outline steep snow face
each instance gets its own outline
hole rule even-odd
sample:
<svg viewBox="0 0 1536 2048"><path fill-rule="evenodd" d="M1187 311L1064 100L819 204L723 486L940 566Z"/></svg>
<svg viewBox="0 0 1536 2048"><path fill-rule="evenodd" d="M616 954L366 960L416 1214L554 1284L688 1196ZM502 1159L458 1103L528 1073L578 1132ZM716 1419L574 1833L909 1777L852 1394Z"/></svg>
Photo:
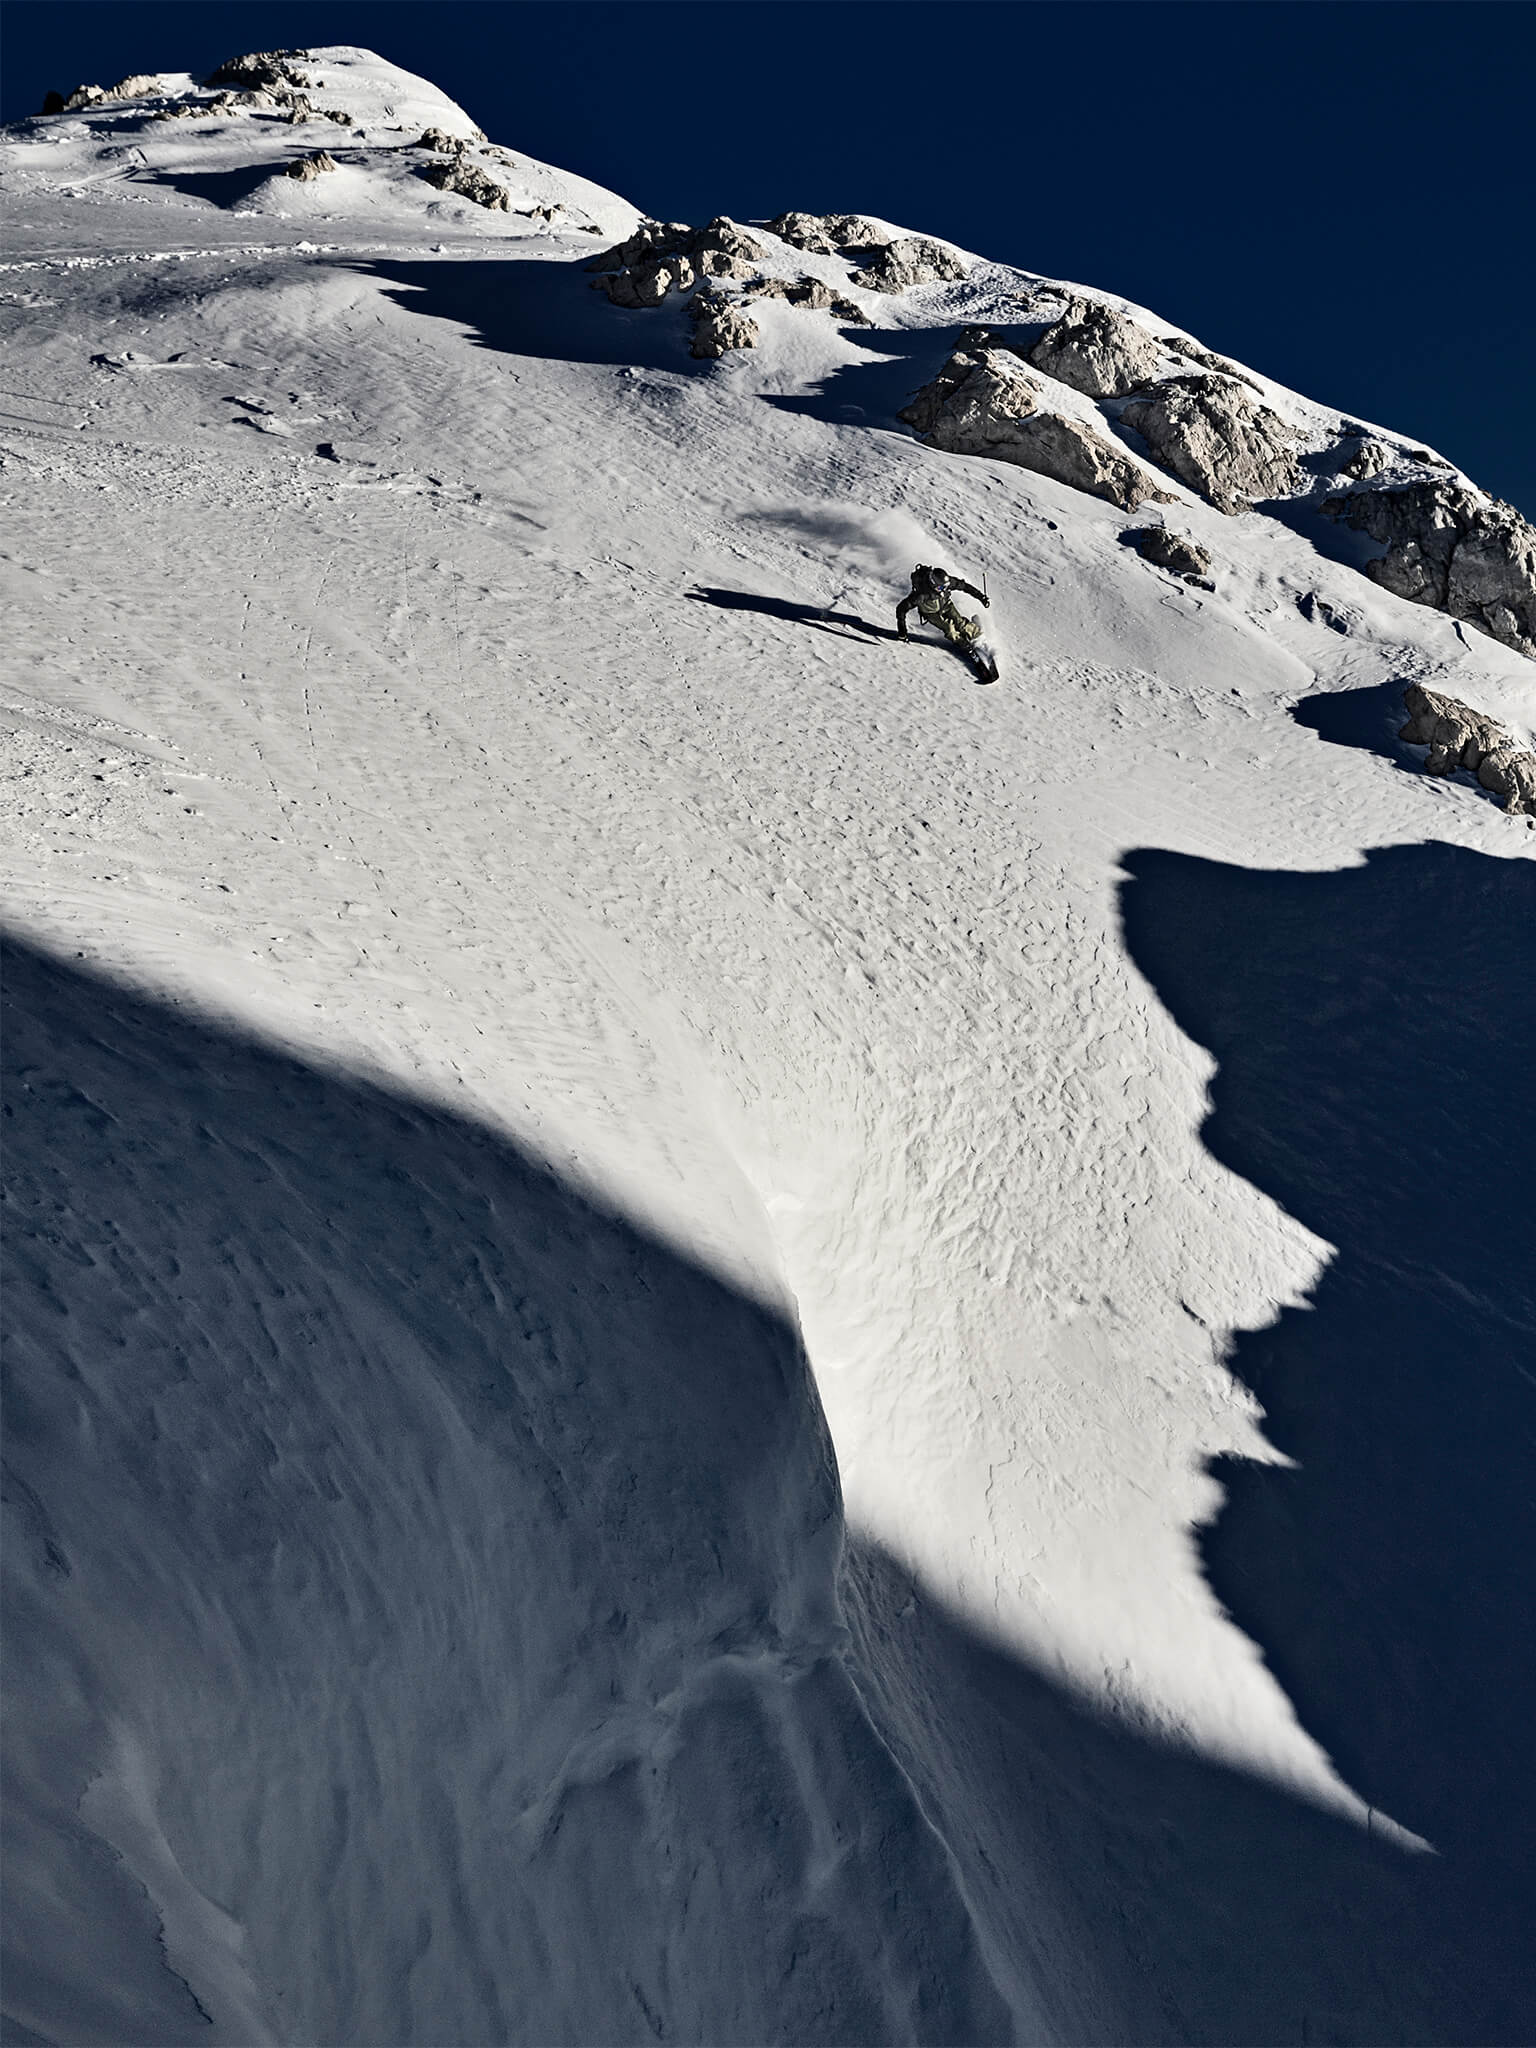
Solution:
<svg viewBox="0 0 1536 2048"><path fill-rule="evenodd" d="M1509 1333L1525 1331L1532 836L1469 780L1433 780L1394 738L1411 682L1532 735L1536 666L1361 574L1372 544L1315 516L1361 432L1131 306L951 250L953 277L880 291L858 273L906 231L864 215L773 233L706 276L757 339L697 361L684 289L611 305L589 263L641 223L627 202L477 139L468 116L366 51L284 52L312 106L223 104L193 83L12 128L0 164L16 255L0 278L12 319L0 492L11 515L6 988L11 1254L6 1573L12 1678L7 1992L18 2040L427 2042L1528 2039L1522 1841L1529 1394ZM1276 508L1225 511L1171 476L1157 518L1210 558L1199 589L1126 544L1126 515L1055 478L921 445L896 417L975 328L1015 354L1094 303L1149 327L1168 376L1237 374L1299 449L1299 488ZM987 691L928 629L898 648L891 613L919 560L984 583L1004 681ZM1106 398L1031 371L1050 413L1149 457ZM464 160L509 195L492 209L419 175ZM339 168L299 182L287 166L323 147ZM1389 469L1426 452L1371 428Z"/></svg>

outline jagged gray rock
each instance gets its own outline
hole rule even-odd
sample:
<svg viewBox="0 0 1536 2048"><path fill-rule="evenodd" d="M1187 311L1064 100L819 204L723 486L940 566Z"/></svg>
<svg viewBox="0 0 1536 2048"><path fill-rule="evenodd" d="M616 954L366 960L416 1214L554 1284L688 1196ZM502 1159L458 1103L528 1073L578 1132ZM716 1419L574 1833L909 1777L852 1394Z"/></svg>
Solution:
<svg viewBox="0 0 1536 2048"><path fill-rule="evenodd" d="M866 217L853 214L818 216L802 212L788 212L766 222L767 229L805 253L834 254L844 250L890 245L894 238Z"/></svg>
<svg viewBox="0 0 1536 2048"><path fill-rule="evenodd" d="M631 270L605 274L594 280L594 288L603 290L614 305L628 309L648 309L659 305L672 290L689 291L697 283L697 273L690 257L679 254L656 259Z"/></svg>
<svg viewBox="0 0 1536 2048"><path fill-rule="evenodd" d="M1378 439L1365 433L1354 433L1342 443L1339 452L1340 458L1336 466L1337 473L1360 479L1380 473L1390 466L1393 457L1390 449Z"/></svg>
<svg viewBox="0 0 1536 2048"><path fill-rule="evenodd" d="M1218 374L1234 378L1260 394L1263 388L1239 365L1224 357L1205 349L1186 336L1176 335L1167 338L1162 344L1170 353Z"/></svg>
<svg viewBox="0 0 1536 2048"><path fill-rule="evenodd" d="M1489 499L1452 477L1437 476L1400 485L1361 489L1325 500L1322 512L1386 545L1386 555L1365 564L1365 573L1380 586L1401 597L1436 608L1466 622L1525 655L1536 658L1536 531L1512 506Z"/></svg>
<svg viewBox="0 0 1536 2048"><path fill-rule="evenodd" d="M688 224L647 219L641 222L632 235L623 242L595 256L584 266L590 272L617 272L643 263L660 252L679 249L693 232Z"/></svg>
<svg viewBox="0 0 1536 2048"><path fill-rule="evenodd" d="M309 58L309 51L297 49L250 53L233 58L220 65L204 82L210 86L225 86L248 89L269 89L277 87L308 88L314 83L309 74L296 70L289 60Z"/></svg>
<svg viewBox="0 0 1536 2048"><path fill-rule="evenodd" d="M1225 376L1194 374L1165 380L1125 406L1121 419L1141 434L1159 463L1225 513L1236 514L1256 501L1289 495L1301 487L1293 434L1277 414L1252 399L1245 388Z"/></svg>
<svg viewBox="0 0 1536 2048"><path fill-rule="evenodd" d="M1166 366L1167 354L1147 329L1105 304L1072 297L1059 319L1028 349L1028 360L1048 375L1095 399L1125 396L1152 380Z"/></svg>
<svg viewBox="0 0 1536 2048"><path fill-rule="evenodd" d="M437 189L466 198L487 209L510 211L510 199L507 189L476 165L461 157L447 163L433 163L420 167L418 175Z"/></svg>
<svg viewBox="0 0 1536 2048"><path fill-rule="evenodd" d="M922 389L899 416L915 427L927 445L956 454L983 456L1015 464L1132 511L1145 502L1172 502L1171 495L1159 489L1147 470L1085 423L1040 410L1046 386L1017 356L1005 349L981 347L956 352L933 381Z"/></svg>
<svg viewBox="0 0 1536 2048"><path fill-rule="evenodd" d="M1463 703L1412 683L1404 691L1404 704L1410 715L1399 734L1400 740L1430 749L1424 766L1431 774L1450 775L1461 769L1474 773L1482 787L1504 798L1503 809L1509 814L1536 818L1536 754L1521 749L1504 726Z"/></svg>
<svg viewBox="0 0 1536 2048"><path fill-rule="evenodd" d="M411 147L433 151L440 154L462 155L469 145L466 139L452 135L438 127L428 127Z"/></svg>
<svg viewBox="0 0 1536 2048"><path fill-rule="evenodd" d="M1191 582L1198 582L1208 578L1211 565L1210 553L1189 536L1159 526L1138 529L1123 536L1143 559Z"/></svg>
<svg viewBox="0 0 1536 2048"><path fill-rule="evenodd" d="M865 216L854 214L825 215L822 220L823 231L839 250L891 245L893 238L890 233Z"/></svg>
<svg viewBox="0 0 1536 2048"><path fill-rule="evenodd" d="M326 151L320 150L298 159L287 167L285 174L288 178L301 181L311 181L322 175L340 169L337 161Z"/></svg>
<svg viewBox="0 0 1536 2048"><path fill-rule="evenodd" d="M884 244L871 262L855 273L852 281L866 289L889 294L896 294L918 285L965 278L969 268L952 250L924 238L912 237Z"/></svg>
<svg viewBox="0 0 1536 2048"><path fill-rule="evenodd" d="M43 113L83 111L97 106L157 95L164 91L163 80L157 74L132 74L114 85L104 88L94 84L81 83L66 97L51 92L45 97Z"/></svg>
<svg viewBox="0 0 1536 2048"><path fill-rule="evenodd" d="M693 329L690 353L696 359L718 358L731 349L755 348L759 339L759 328L731 296L701 291L695 294L689 308Z"/></svg>
<svg viewBox="0 0 1536 2048"><path fill-rule="evenodd" d="M802 212L788 212L766 222L766 228L791 246L806 253L830 255L837 253L837 245L828 234L822 217Z"/></svg>
<svg viewBox="0 0 1536 2048"><path fill-rule="evenodd" d="M660 304L671 289L690 290L699 277L751 278L754 264L767 254L761 243L723 215L697 231L684 223L643 222L631 238L591 260L585 268L600 273L596 287L605 290L612 303L626 307L650 307Z"/></svg>
<svg viewBox="0 0 1536 2048"><path fill-rule="evenodd" d="M758 278L739 295L740 302L749 302L767 297L778 298L797 308L808 310L829 310L841 320L854 324L869 324L868 315L856 303L835 291L820 280L802 277L798 279Z"/></svg>

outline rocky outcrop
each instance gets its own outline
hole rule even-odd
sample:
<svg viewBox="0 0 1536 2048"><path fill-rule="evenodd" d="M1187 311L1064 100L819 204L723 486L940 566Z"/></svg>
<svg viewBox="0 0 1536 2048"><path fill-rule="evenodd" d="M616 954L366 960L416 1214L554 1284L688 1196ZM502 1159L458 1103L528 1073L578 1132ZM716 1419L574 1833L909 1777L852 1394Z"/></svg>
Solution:
<svg viewBox="0 0 1536 2048"><path fill-rule="evenodd" d="M1012 463L1131 511L1145 502L1172 502L1143 466L1084 423L1040 409L1045 382L1030 373L1020 358L1004 349L982 347L958 352L900 414L931 447L958 454L983 456Z"/></svg>
<svg viewBox="0 0 1536 2048"><path fill-rule="evenodd" d="M681 248L693 231L687 223L665 222L647 219L641 222L632 235L625 241L595 256L585 266L589 272L614 273L642 265L661 253Z"/></svg>
<svg viewBox="0 0 1536 2048"><path fill-rule="evenodd" d="M1450 775L1461 769L1475 774L1481 786L1504 799L1505 813L1536 819L1536 754L1521 749L1502 725L1453 698L1443 697L1414 682L1404 691L1404 704L1410 716L1398 735L1402 741L1430 749L1424 766L1431 774Z"/></svg>
<svg viewBox="0 0 1536 2048"><path fill-rule="evenodd" d="M437 127L428 127L411 147L448 155L462 155L469 146L468 139L452 135Z"/></svg>
<svg viewBox="0 0 1536 2048"><path fill-rule="evenodd" d="M1028 349L1028 360L1050 376L1095 399L1122 397L1147 384L1167 366L1166 354L1148 330L1106 304L1070 297L1062 316Z"/></svg>
<svg viewBox="0 0 1536 2048"><path fill-rule="evenodd" d="M629 309L651 308L660 305L672 290L685 292L693 289L699 278L691 258L680 254L655 259L631 270L607 274L595 280L594 288L603 289L613 305Z"/></svg>
<svg viewBox="0 0 1536 2048"><path fill-rule="evenodd" d="M1167 379L1125 406L1121 419L1144 437L1157 462L1225 513L1236 514L1255 502L1289 495L1300 488L1301 478L1291 431L1275 412L1255 401L1244 387L1225 376L1195 374Z"/></svg>
<svg viewBox="0 0 1536 2048"><path fill-rule="evenodd" d="M759 339L759 330L755 322L741 310L738 302L730 296L700 290L691 302L689 311L694 330L689 353L696 359L718 358L731 349L755 348Z"/></svg>
<svg viewBox="0 0 1536 2048"><path fill-rule="evenodd" d="M968 274L968 267L953 251L943 245L922 238L912 237L885 244L870 262L854 273L853 282L866 289L889 294L897 294L915 286L965 278Z"/></svg>
<svg viewBox="0 0 1536 2048"><path fill-rule="evenodd" d="M1121 537L1134 547L1141 558L1182 578L1187 582L1208 584L1211 561L1210 553L1188 536L1160 526L1134 530Z"/></svg>
<svg viewBox="0 0 1536 2048"><path fill-rule="evenodd" d="M1391 593L1445 612L1526 655L1536 658L1536 530L1509 505L1486 498L1452 476L1435 476L1392 487L1365 488L1324 501L1322 512L1386 545L1385 556L1365 563L1365 574Z"/></svg>
<svg viewBox="0 0 1536 2048"><path fill-rule="evenodd" d="M1336 472L1358 480L1381 473L1392 464L1392 452L1378 438L1359 432L1345 440L1339 448Z"/></svg>
<svg viewBox="0 0 1536 2048"><path fill-rule="evenodd" d="M785 279L761 276L757 267L769 254L759 240L723 215L697 231L682 223L644 222L626 241L594 258L586 267L598 273L593 283L617 306L634 309L659 306L672 291L687 292L705 280L742 280L746 288L733 299L723 294L700 294L689 310L698 327L692 352L699 357L719 356L727 348L756 346L760 333L742 307L772 297L806 310L829 310L845 321L868 325L866 314L852 301L816 278Z"/></svg>
<svg viewBox="0 0 1536 2048"><path fill-rule="evenodd" d="M827 255L837 254L837 245L827 232L824 218L802 212L789 212L767 222L766 228L791 246L803 252Z"/></svg>
<svg viewBox="0 0 1536 2048"><path fill-rule="evenodd" d="M326 151L320 150L298 159L287 167L285 174L288 178L301 181L311 181L322 175L340 169L337 161Z"/></svg>
<svg viewBox="0 0 1536 2048"><path fill-rule="evenodd" d="M840 320L853 324L869 324L868 316L856 303L835 291L820 280L803 277L799 279L758 278L739 295L740 302L747 303L769 297L780 299L792 306L807 310L829 310Z"/></svg>
<svg viewBox="0 0 1536 2048"><path fill-rule="evenodd" d="M865 217L852 214L817 216L802 212L788 212L766 222L767 229L794 247L807 253L836 254L846 250L889 245L894 237Z"/></svg>
<svg viewBox="0 0 1536 2048"><path fill-rule="evenodd" d="M491 210L510 211L510 199L507 189L478 166L462 157L449 162L428 164L420 168L418 175L439 190L468 199L474 203Z"/></svg>
<svg viewBox="0 0 1536 2048"><path fill-rule="evenodd" d="M700 277L745 279L754 275L753 266L767 254L761 243L723 215L697 231L684 223L643 222L629 239L593 259L586 267L601 274L594 287L605 291L613 304L628 307L648 307L660 304L671 289L689 290Z"/></svg>
<svg viewBox="0 0 1536 2048"><path fill-rule="evenodd" d="M42 112L48 114L89 110L98 106L160 95L164 90L164 82L157 74L131 74L112 86L104 88L94 84L80 84L67 97L51 91L45 97Z"/></svg>
<svg viewBox="0 0 1536 2048"><path fill-rule="evenodd" d="M288 87L301 91L314 83L309 74L296 69L289 60L310 56L306 49L251 53L233 58L222 64L205 81L208 86L256 90Z"/></svg>
<svg viewBox="0 0 1536 2048"><path fill-rule="evenodd" d="M269 111L281 111L288 122L294 125L319 118L347 128L355 125L352 113L343 110L315 108L303 93L286 90L261 88L247 91L223 90L205 97L177 100L157 110L152 118L157 121L236 116Z"/></svg>
<svg viewBox="0 0 1536 2048"><path fill-rule="evenodd" d="M1176 334L1163 341L1162 346L1173 355L1221 375L1234 378L1256 392L1261 392L1261 386L1240 366L1228 359L1203 348L1188 337Z"/></svg>

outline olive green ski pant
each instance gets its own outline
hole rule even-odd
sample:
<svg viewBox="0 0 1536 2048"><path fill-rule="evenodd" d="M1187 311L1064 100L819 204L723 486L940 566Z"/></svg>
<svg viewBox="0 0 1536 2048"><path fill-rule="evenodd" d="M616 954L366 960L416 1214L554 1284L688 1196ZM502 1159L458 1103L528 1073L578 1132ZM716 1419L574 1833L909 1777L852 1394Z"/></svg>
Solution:
<svg viewBox="0 0 1536 2048"><path fill-rule="evenodd" d="M925 603L920 600L918 606L919 616L940 629L951 643L967 651L981 634L980 622L963 616L956 608L952 600L947 598Z"/></svg>

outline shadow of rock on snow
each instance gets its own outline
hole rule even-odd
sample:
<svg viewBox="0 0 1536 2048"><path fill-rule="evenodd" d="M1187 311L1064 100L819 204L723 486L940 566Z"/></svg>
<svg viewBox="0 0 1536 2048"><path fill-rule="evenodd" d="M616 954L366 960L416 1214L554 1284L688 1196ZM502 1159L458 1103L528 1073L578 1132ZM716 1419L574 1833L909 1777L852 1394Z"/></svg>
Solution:
<svg viewBox="0 0 1536 2048"><path fill-rule="evenodd" d="M794 1329L480 1127L415 1099L324 1070L17 944L5 958L8 1665L7 2000L18 2038L190 2043L265 1999L273 2037L343 2043L1484 2041L1524 2039L1503 1932L1520 1909L1528 1784L1500 1778L1530 1707L1527 1638L1514 1611L1512 1346L1476 1348L1491 1314L1515 1314L1514 1220L1490 1221L1502 1153L1476 1134L1482 1082L1434 1093L1424 1166L1451 1170L1396 1256L1446 1327L1473 1332L1457 1386L1427 1395L1444 1359L1377 1273L1337 1318L1340 1387L1263 1395L1301 1474L1237 1472L1223 1532L1259 1527L1259 1543L1212 1556L1217 1578L1356 1781L1448 1853L1414 1858L1212 1762L1167 1752L1087 1714L1050 1679L945 1620L879 1551L852 1541L834 1592L842 1516L819 1409ZM1465 1011L1356 1049L1372 1085L1336 1103L1325 1071L1352 991L1390 1023L1415 875L1250 877L1144 854L1129 896L1137 955L1226 1047L1226 1009L1202 992L1250 948L1272 883L1275 971L1241 1024L1318 1086L1340 1198L1422 1176L1392 1091L1502 1017L1507 972L1496 960ZM1467 950L1511 910L1514 864L1423 871L1464 912ZM1334 1011L1291 1016L1287 975L1320 963ZM1409 996L1460 989L1451 969L1407 975ZM1395 1198L1359 1225L1368 1248L1399 1223ZM1284 1108L1284 1064L1241 1093ZM1440 1611L1460 1568L1476 1567L1463 1616ZM1261 1489L1300 1485L1276 1535ZM1467 1863L1503 1920L1474 1923ZM1510 1851L1488 1832L1492 1791L1504 1796ZM1311 1403L1344 1447L1310 1449ZM1358 1711L1385 1658L1397 1691Z"/></svg>
<svg viewBox="0 0 1536 2048"><path fill-rule="evenodd" d="M1529 1941L1536 1891L1529 1847L1536 1825L1529 1733L1536 1715L1536 1507L1531 1476L1536 1433L1536 1003L1536 866L1432 843L1374 851L1361 868L1332 873L1257 872L1158 851L1132 855L1122 904L1129 951L1182 1028L1220 1062L1204 1137L1212 1153L1338 1249L1308 1305L1238 1338L1229 1364L1264 1404L1267 1434L1295 1468L1220 1460L1227 1505L1201 1542L1216 1593L1264 1653L1307 1726L1359 1793L1441 1851L1425 1880L1437 1910L1413 1923L1415 1938L1451 1972L1461 2039L1507 2042L1536 2036L1536 1986Z"/></svg>
<svg viewBox="0 0 1536 2048"><path fill-rule="evenodd" d="M1300 700L1290 713L1298 724L1317 733L1326 743L1380 754L1403 769L1422 773L1422 762L1396 737L1407 716L1403 701L1404 678L1398 677L1383 683L1347 690L1322 692Z"/></svg>
<svg viewBox="0 0 1536 2048"><path fill-rule="evenodd" d="M511 355L590 364L645 368L698 376L710 373L714 364L689 357L690 331L683 294L672 295L661 307L635 310L616 308L592 288L594 280L581 263L532 258L445 260L429 262L373 259L356 266L365 274L382 280L391 297L407 311L431 318L451 320L473 329L480 346Z"/></svg>
<svg viewBox="0 0 1536 2048"><path fill-rule="evenodd" d="M269 160L224 171L160 170L152 172L139 171L129 182L138 185L169 188L184 197L202 201L225 210L238 207L285 168L282 163ZM295 160L301 152L294 150Z"/></svg>
<svg viewBox="0 0 1536 2048"><path fill-rule="evenodd" d="M847 329L848 337L873 359L844 364L812 389L794 393L764 394L764 402L782 410L837 425L867 426L892 431L909 440L914 436L896 417L900 410L934 376L956 346L954 335L945 330L862 327Z"/></svg>

